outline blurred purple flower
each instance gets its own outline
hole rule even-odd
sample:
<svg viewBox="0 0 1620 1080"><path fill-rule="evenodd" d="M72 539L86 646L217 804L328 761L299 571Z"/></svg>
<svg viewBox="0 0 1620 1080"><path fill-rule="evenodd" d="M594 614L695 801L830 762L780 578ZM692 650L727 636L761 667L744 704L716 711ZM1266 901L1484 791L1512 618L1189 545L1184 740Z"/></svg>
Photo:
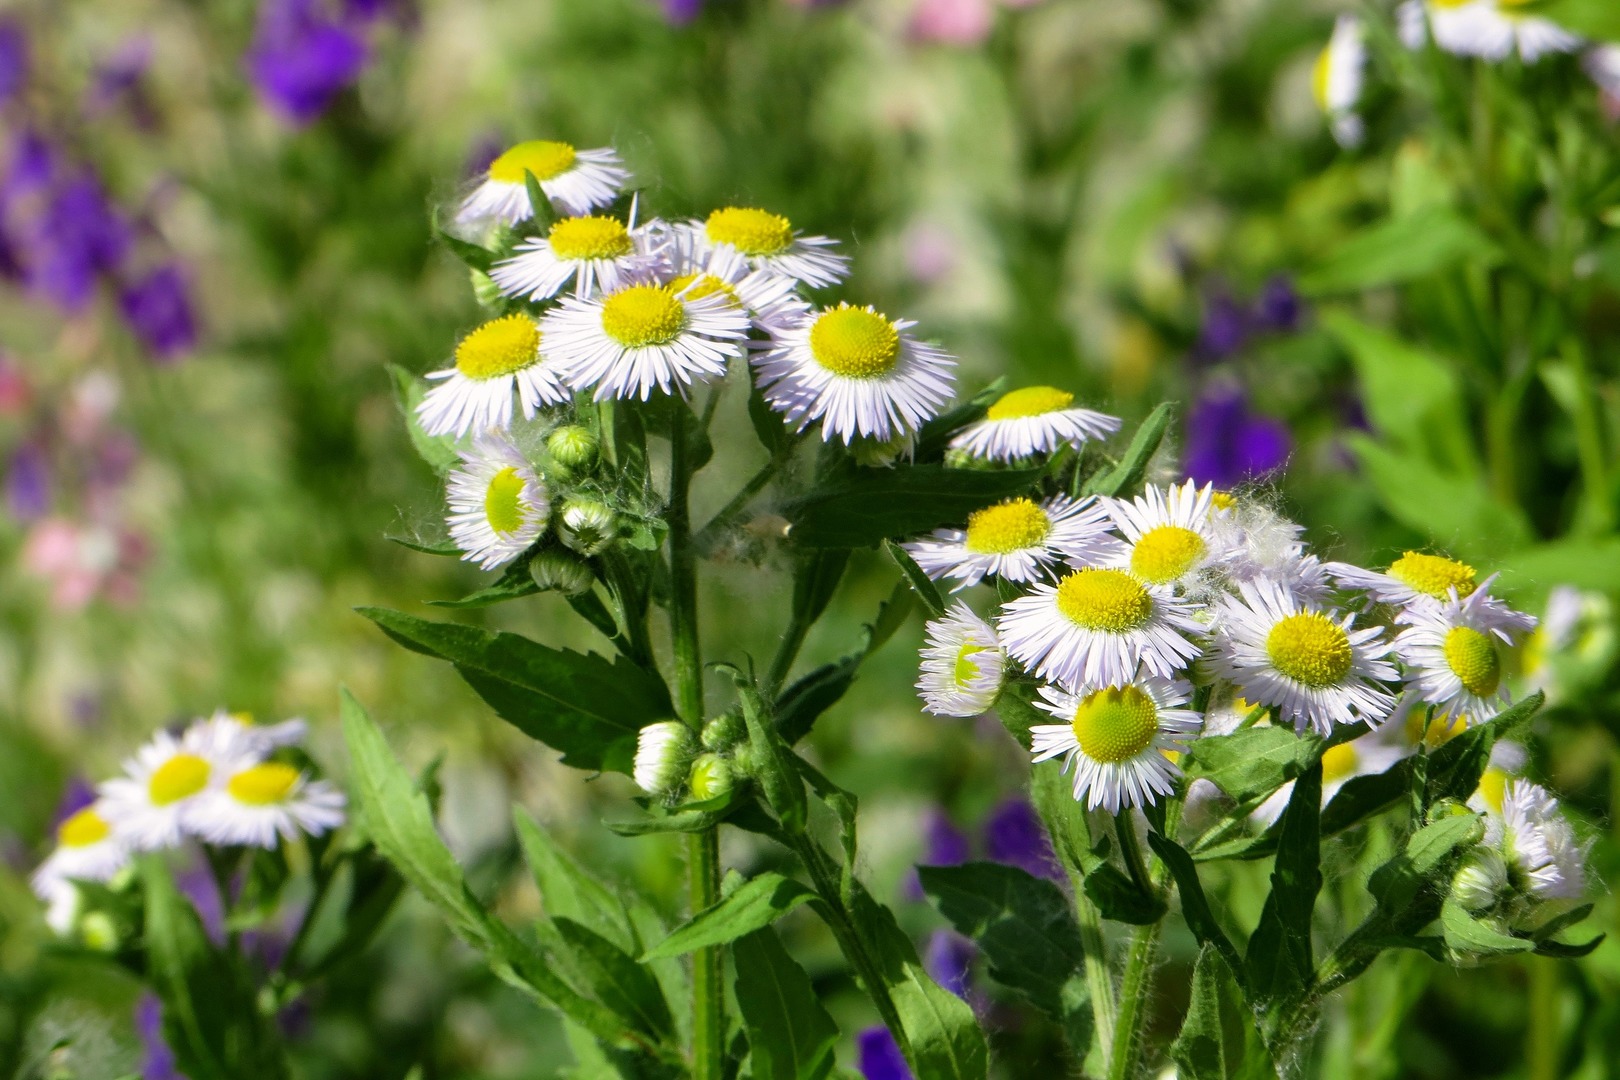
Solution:
<svg viewBox="0 0 1620 1080"><path fill-rule="evenodd" d="M991 860L1018 867L1035 876L1062 881L1065 875L1056 858L1044 825L1027 799L1015 795L1004 800L993 809L984 826L987 855Z"/></svg>
<svg viewBox="0 0 1620 1080"><path fill-rule="evenodd" d="M309 124L321 115L341 91L354 84L368 59L364 41L346 25L323 12L315 0L264 0L254 39L246 58L249 74L264 102L294 124Z"/></svg>
<svg viewBox="0 0 1620 1080"><path fill-rule="evenodd" d="M660 0L661 6L665 20L674 25L684 25L694 20L701 13L705 0Z"/></svg>
<svg viewBox="0 0 1620 1080"><path fill-rule="evenodd" d="M77 311L88 301L99 275L116 271L132 243L130 226L93 176L83 176L61 185L51 194L28 240L27 273L31 284L66 311Z"/></svg>
<svg viewBox="0 0 1620 1080"><path fill-rule="evenodd" d="M93 804L97 797L96 788L81 775L74 775L69 778L52 816L52 827L59 825L73 815Z"/></svg>
<svg viewBox="0 0 1620 1080"><path fill-rule="evenodd" d="M184 274L175 264L158 267L145 277L126 286L120 293L120 308L130 328L152 354L160 361L172 361L195 347L197 339L197 327Z"/></svg>
<svg viewBox="0 0 1620 1080"><path fill-rule="evenodd" d="M935 807L930 810L925 828L925 849L918 861L918 865L950 866L962 864L971 858L971 846L968 837L953 824L942 809ZM903 888L904 895L909 899L922 900L925 894L914 868L908 875Z"/></svg>
<svg viewBox="0 0 1620 1080"><path fill-rule="evenodd" d="M85 97L85 111L92 116L99 116L125 106L138 127L149 128L155 123L155 114L144 92L143 81L151 63L152 47L150 39L144 36L136 36L125 41L97 66L90 86Z"/></svg>
<svg viewBox="0 0 1620 1080"><path fill-rule="evenodd" d="M20 93L26 84L30 65L28 40L25 32L19 23L11 19L0 20L0 105L5 104Z"/></svg>
<svg viewBox="0 0 1620 1080"><path fill-rule="evenodd" d="M43 189L50 183L56 171L56 153L47 139L36 130L24 129L15 136L10 147L4 179L0 181L0 217L6 215L16 200Z"/></svg>
<svg viewBox="0 0 1620 1080"><path fill-rule="evenodd" d="M886 1027L878 1026L865 1029L857 1034L858 1067L866 1080L913 1080L913 1076L895 1040Z"/></svg>
<svg viewBox="0 0 1620 1080"><path fill-rule="evenodd" d="M50 508L51 492L49 461L44 446L38 442L30 440L19 445L12 456L5 480L6 505L13 517L20 521L32 521L44 516Z"/></svg>
<svg viewBox="0 0 1620 1080"><path fill-rule="evenodd" d="M1282 333L1291 332L1298 328L1303 310L1302 301L1290 278L1285 275L1275 275L1267 281L1255 303L1254 317L1259 328L1266 331Z"/></svg>
<svg viewBox="0 0 1620 1080"><path fill-rule="evenodd" d="M184 870L175 875L175 886L191 903L198 915L206 934L215 945L221 945L225 939L225 903L214 877L205 859L199 856Z"/></svg>
<svg viewBox="0 0 1620 1080"><path fill-rule="evenodd" d="M971 966L978 952L972 941L952 930L941 929L932 932L925 950L924 966L930 976L943 987L964 1000L968 999L971 986Z"/></svg>
<svg viewBox="0 0 1620 1080"><path fill-rule="evenodd" d="M482 178L495 159L503 153L508 144L497 131L487 130L470 145L463 169L463 175L468 178Z"/></svg>
<svg viewBox="0 0 1620 1080"><path fill-rule="evenodd" d="M175 1057L163 1036L162 1027L163 1008L159 999L154 994L144 993L138 1001L135 1010L135 1026L142 1048L142 1058L139 1075L142 1080L185 1080L184 1075L179 1071Z"/></svg>
<svg viewBox="0 0 1620 1080"><path fill-rule="evenodd" d="M1200 483L1212 483L1219 488L1228 488L1252 477L1264 475L1284 465L1292 447L1292 440L1287 428L1280 421L1252 412L1246 394L1240 387L1226 385L1207 388L1194 405L1187 418L1185 460L1187 476Z"/></svg>
<svg viewBox="0 0 1620 1080"><path fill-rule="evenodd" d="M1202 323L1200 327L1197 349L1199 356L1206 361L1221 360L1236 353L1244 346L1249 330L1247 313L1232 295L1223 290L1211 292L1206 298Z"/></svg>

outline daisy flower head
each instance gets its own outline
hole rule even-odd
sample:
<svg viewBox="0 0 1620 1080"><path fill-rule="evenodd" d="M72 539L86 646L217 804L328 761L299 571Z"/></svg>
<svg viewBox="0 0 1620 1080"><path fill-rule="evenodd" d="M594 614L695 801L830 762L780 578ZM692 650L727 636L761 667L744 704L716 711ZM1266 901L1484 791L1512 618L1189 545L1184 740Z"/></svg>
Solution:
<svg viewBox="0 0 1620 1080"><path fill-rule="evenodd" d="M275 848L279 838L292 842L301 834L318 836L339 826L344 822L345 796L323 780L313 780L296 767L279 761L257 762L245 760L226 772L225 782L202 793L191 810L194 831L207 842L221 845Z"/></svg>
<svg viewBox="0 0 1620 1080"><path fill-rule="evenodd" d="M617 153L611 148L579 150L569 143L549 140L533 140L516 144L495 159L475 189L463 200L456 219L464 223L494 221L511 226L536 215L529 198L527 175L532 173L548 200L561 212L579 216L612 202L630 176Z"/></svg>
<svg viewBox="0 0 1620 1080"><path fill-rule="evenodd" d="M1578 900L1586 889L1585 850L1561 810L1558 800L1547 790L1527 780L1515 779L1506 782L1500 812L1485 812L1486 845L1499 849L1507 863L1509 884L1538 901Z"/></svg>
<svg viewBox="0 0 1620 1080"><path fill-rule="evenodd" d="M129 861L129 849L116 833L103 805L94 804L77 811L62 821L56 831L56 847L35 872L31 880L35 893L44 900L56 902L64 891L72 889L73 881L105 882L118 873Z"/></svg>
<svg viewBox="0 0 1620 1080"><path fill-rule="evenodd" d="M267 756L276 749L298 743L306 733L308 724L301 718L294 718L274 724L258 724L250 713L229 711L221 708L205 719L198 720L195 725L198 734L193 737L211 746L215 755L228 756L245 753L260 757Z"/></svg>
<svg viewBox="0 0 1620 1080"><path fill-rule="evenodd" d="M679 721L661 721L644 727L638 733L637 748L633 761L632 776L637 785L649 794L663 798L673 798L685 784L689 766L700 748L696 737L687 725Z"/></svg>
<svg viewBox="0 0 1620 1080"><path fill-rule="evenodd" d="M995 702L1003 681L1005 657L994 629L959 600L941 618L927 622L926 643L921 653L920 677L916 685L927 711L937 716L974 717L986 712Z"/></svg>
<svg viewBox="0 0 1620 1080"><path fill-rule="evenodd" d="M1469 596L1477 586L1477 570L1470 565L1448 557L1407 550L1384 571L1373 571L1342 562L1328 562L1324 568L1340 587L1366 592L1372 600L1400 607L1422 602L1444 600L1453 589L1460 596Z"/></svg>
<svg viewBox="0 0 1620 1080"><path fill-rule="evenodd" d="M1073 405L1074 394L1049 386L1032 386L1009 391L992 403L983 418L965 428L951 440L951 447L982 459L1013 462L1039 454L1050 454L1064 444L1078 450L1088 441L1104 439L1118 431L1122 422L1119 418Z"/></svg>
<svg viewBox="0 0 1620 1080"><path fill-rule="evenodd" d="M1266 579L1274 580L1296 594L1320 603L1327 599L1332 585L1326 566L1318 557L1308 552L1300 537L1304 528L1254 498L1236 499L1217 490L1212 499L1211 526L1211 544L1217 551L1222 574L1228 583Z"/></svg>
<svg viewBox="0 0 1620 1080"><path fill-rule="evenodd" d="M677 293L697 297L720 292L748 313L755 327L766 333L801 316L809 310L809 305L798 293L793 280L766 270L753 269L745 257L730 247L716 248L702 240L701 233L686 227L673 227L665 231L663 243L666 277Z"/></svg>
<svg viewBox="0 0 1620 1080"><path fill-rule="evenodd" d="M819 419L824 441L838 435L847 445L860 435L883 441L915 431L936 415L954 394L954 357L905 333L914 324L907 320L891 320L874 309L845 304L806 314L773 330L773 344L754 360L759 385L767 403L800 430Z"/></svg>
<svg viewBox="0 0 1620 1080"><path fill-rule="evenodd" d="M455 350L454 366L426 375L440 384L429 390L417 407L417 416L428 435L466 436L467 432L509 427L513 418L512 396L515 388L525 418L532 418L541 405L560 404L570 400L570 391L559 376L558 366L542 356L540 325L528 314L512 314L486 322L464 337Z"/></svg>
<svg viewBox="0 0 1620 1080"><path fill-rule="evenodd" d="M1043 579L1052 565L1065 558L1088 561L1110 553L1117 544L1110 534L1107 512L1094 499L1074 500L1063 495L1038 503L1027 497L1012 498L970 514L965 529L936 529L929 538L902 545L930 578L954 578L959 591L992 576L1018 582L1031 582Z"/></svg>
<svg viewBox="0 0 1620 1080"><path fill-rule="evenodd" d="M1534 626L1535 620L1492 603L1487 583L1464 598L1452 592L1444 601L1411 606L1399 613L1397 620L1405 626L1395 638L1395 652L1405 667L1408 699L1435 705L1439 713L1468 724L1481 723L1495 713L1497 704L1511 701L1504 679L1499 643L1512 644L1515 638Z"/></svg>
<svg viewBox="0 0 1620 1080"><path fill-rule="evenodd" d="M597 290L612 291L628 280L642 277L659 267L661 257L652 231L645 226L637 228L608 215L583 215L556 219L544 237L533 237L520 242L511 257L494 265L489 276L504 295L538 301L551 298L572 282L577 293L586 297Z"/></svg>
<svg viewBox="0 0 1620 1080"><path fill-rule="evenodd" d="M1584 40L1549 20L1521 11L1530 0L1408 0L1397 12L1400 36L1409 48L1422 48L1432 31L1435 46L1452 54L1501 61L1517 49L1524 62L1532 62L1551 53L1576 51Z"/></svg>
<svg viewBox="0 0 1620 1080"><path fill-rule="evenodd" d="M1362 23L1355 15L1339 15L1330 41L1320 54L1313 69L1312 88L1315 101L1329 121L1334 138L1347 149L1359 146L1365 134L1362 118L1354 111L1361 99L1367 54Z"/></svg>
<svg viewBox="0 0 1620 1080"><path fill-rule="evenodd" d="M1214 562L1220 553L1213 544L1211 513L1213 486L1207 483L1201 489L1189 479L1183 485L1163 488L1150 484L1135 500L1112 498L1104 500L1104 508L1125 542L1107 564L1126 571L1149 586L1171 587L1183 584Z"/></svg>
<svg viewBox="0 0 1620 1080"><path fill-rule="evenodd" d="M1325 736L1338 725L1364 720L1375 727L1389 716L1397 701L1381 683L1395 680L1396 668L1385 658L1392 648L1378 627L1355 629L1353 615L1334 612L1293 594L1276 582L1260 580L1238 584L1239 596L1223 599L1218 606L1213 646L1204 663L1209 674L1235 683L1245 700L1274 707L1280 720Z"/></svg>
<svg viewBox="0 0 1620 1080"><path fill-rule="evenodd" d="M243 746L222 741L195 725L178 739L163 730L124 763L124 774L100 785L100 813L113 827L116 836L136 852L174 847L191 829L193 808L200 796L223 783L227 769L248 756Z"/></svg>
<svg viewBox="0 0 1620 1080"><path fill-rule="evenodd" d="M1090 566L1071 571L1056 584L1039 583L1030 594L1007 602L996 622L1006 652L1038 676L1074 691L1103 686L1120 686L1132 680L1140 668L1156 678L1172 678L1200 654L1205 630L1194 617L1195 606L1162 588L1150 587L1120 569Z"/></svg>
<svg viewBox="0 0 1620 1080"><path fill-rule="evenodd" d="M750 324L746 313L722 291L697 296L692 289L681 291L652 279L642 279L594 297L566 296L543 320L547 351L573 387L594 390L594 400L637 397L647 401L654 391L684 394L693 383L723 376L727 361L741 355Z"/></svg>
<svg viewBox="0 0 1620 1080"><path fill-rule="evenodd" d="M831 250L838 242L826 237L801 235L786 217L760 208L729 206L714 210L703 222L693 221L681 227L694 237L694 243L699 250L741 256L751 267L815 288L836 284L848 274L848 259Z"/></svg>
<svg viewBox="0 0 1620 1080"><path fill-rule="evenodd" d="M1347 783L1359 777L1381 774L1412 753L1413 749L1387 734L1393 729L1385 727L1327 748L1321 756L1322 776L1321 804L1324 809ZM1279 819L1292 796L1296 782L1289 781L1256 807L1250 816L1258 825L1267 826Z"/></svg>
<svg viewBox="0 0 1620 1080"><path fill-rule="evenodd" d="M544 531L549 517L550 505L546 486L517 447L506 437L494 432L478 435L470 448L461 452L461 464L447 476L448 527L453 541L463 553L462 560L475 562L486 571L508 564L525 552Z"/></svg>
<svg viewBox="0 0 1620 1080"><path fill-rule="evenodd" d="M1187 741L1198 733L1202 722L1198 713L1186 708L1192 688L1183 681L1149 677L1074 693L1043 685L1036 706L1064 722L1054 725L1035 725L1030 728L1034 763L1063 756L1065 772L1074 768L1073 796L1091 809L1117 810L1149 805L1172 793L1180 770L1166 752L1180 752Z"/></svg>

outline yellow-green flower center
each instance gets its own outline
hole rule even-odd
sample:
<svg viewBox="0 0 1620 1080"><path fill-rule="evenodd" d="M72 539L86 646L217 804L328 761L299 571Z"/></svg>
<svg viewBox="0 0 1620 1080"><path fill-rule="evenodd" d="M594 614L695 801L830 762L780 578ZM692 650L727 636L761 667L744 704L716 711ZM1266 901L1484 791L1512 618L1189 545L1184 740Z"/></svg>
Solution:
<svg viewBox="0 0 1620 1080"><path fill-rule="evenodd" d="M525 184L525 173L532 173L538 181L552 180L575 166L576 150L569 143L541 140L522 142L501 154L489 167L489 178L500 183Z"/></svg>
<svg viewBox="0 0 1620 1080"><path fill-rule="evenodd" d="M676 277L670 286L672 290L690 300L700 299L719 293L724 295L734 304L741 308L742 303L734 288L719 277L706 273L691 273Z"/></svg>
<svg viewBox="0 0 1620 1080"><path fill-rule="evenodd" d="M604 301L601 318L604 332L615 341L626 348L639 348L663 345L671 342L687 328L687 316L684 304L669 286L635 285L612 294Z"/></svg>
<svg viewBox="0 0 1620 1080"><path fill-rule="evenodd" d="M633 244L626 226L615 218L603 216L584 216L560 219L553 224L547 237L554 255L561 260L574 261L613 259L629 255L633 252Z"/></svg>
<svg viewBox="0 0 1620 1080"><path fill-rule="evenodd" d="M1294 681L1313 688L1322 688L1338 685L1348 674L1353 664L1353 653L1347 634L1337 623L1319 613L1298 613L1279 620L1269 632L1266 643L1267 654L1274 668Z"/></svg>
<svg viewBox="0 0 1620 1080"><path fill-rule="evenodd" d="M492 477L487 488L484 505L486 519L493 530L504 535L516 532L525 523L521 499L526 483L525 479L516 467L506 467Z"/></svg>
<svg viewBox="0 0 1620 1080"><path fill-rule="evenodd" d="M813 358L820 366L838 376L855 379L878 378L891 372L899 359L900 343L898 331L887 318L872 311L844 304L825 312L817 318L809 333L809 344Z"/></svg>
<svg viewBox="0 0 1620 1080"><path fill-rule="evenodd" d="M1204 539L1194 531L1180 526L1162 525L1147 531L1133 546L1130 567L1134 575L1151 584L1167 584L1181 578L1203 558L1207 549Z"/></svg>
<svg viewBox="0 0 1620 1080"><path fill-rule="evenodd" d="M110 836L112 831L109 823L97 813L93 807L86 807L71 815L60 824L57 830L58 843L63 847L76 848L88 847L101 842Z"/></svg>
<svg viewBox="0 0 1620 1080"><path fill-rule="evenodd" d="M456 348L456 366L459 372L468 378L482 381L506 376L522 370L538 362L541 333L535 320L526 315L513 314L487 322L467 335Z"/></svg>
<svg viewBox="0 0 1620 1080"><path fill-rule="evenodd" d="M769 256L779 254L790 246L793 240L792 226L787 218L761 209L752 208L727 207L712 211L706 222L707 238L714 243L728 245L747 256Z"/></svg>
<svg viewBox="0 0 1620 1080"><path fill-rule="evenodd" d="M1498 652L1490 637L1470 627L1458 626L1449 630L1444 640L1443 649L1447 663L1467 690L1479 697L1488 697L1496 692L1500 683L1501 666Z"/></svg>
<svg viewBox="0 0 1620 1080"><path fill-rule="evenodd" d="M1388 573L1415 591L1439 599L1447 598L1449 588L1456 588L1459 597L1464 597L1474 592L1476 570L1467 564L1445 557L1407 551L1389 567Z"/></svg>
<svg viewBox="0 0 1620 1080"><path fill-rule="evenodd" d="M1151 697L1135 686L1107 688L1090 693L1080 702L1072 721L1072 729L1082 752L1090 759L1103 763L1116 763L1133 758L1151 746L1158 729L1157 707Z"/></svg>
<svg viewBox="0 0 1620 1080"><path fill-rule="evenodd" d="M1507 784L1509 777L1505 771L1495 768L1487 768L1481 776L1477 789L1477 793L1488 807L1498 814L1502 812Z"/></svg>
<svg viewBox="0 0 1620 1080"><path fill-rule="evenodd" d="M1059 611L1075 624L1090 630L1114 633L1125 633L1138 628L1148 621L1153 613L1153 599L1142 584L1125 572L1112 569L1086 568L1069 573L1058 586L1055 600Z"/></svg>
<svg viewBox="0 0 1620 1080"><path fill-rule="evenodd" d="M1231 493L1223 491L1213 491L1211 497L1211 507L1220 510L1229 510L1237 505L1237 497Z"/></svg>
<svg viewBox="0 0 1620 1080"><path fill-rule="evenodd" d="M300 772L288 765L277 762L270 762L251 767L232 776L227 785L230 796L239 803L251 806L267 806L283 803L299 779Z"/></svg>
<svg viewBox="0 0 1620 1080"><path fill-rule="evenodd" d="M1312 93L1317 104L1324 112L1329 110L1328 92L1332 69L1332 46L1330 45L1321 51L1314 65L1312 75Z"/></svg>
<svg viewBox="0 0 1620 1080"><path fill-rule="evenodd" d="M1048 386L1035 386L1013 390L1003 395L989 407L985 416L990 420L1003 420L1033 417L1065 409L1072 404L1074 397L1072 393Z"/></svg>
<svg viewBox="0 0 1620 1080"><path fill-rule="evenodd" d="M1323 783L1329 783L1346 779L1354 773L1359 761L1358 754L1352 743L1344 743L1328 748L1321 757Z"/></svg>
<svg viewBox="0 0 1620 1080"><path fill-rule="evenodd" d="M187 753L181 753L173 756L152 772L148 781L149 802L157 806L167 806L196 794L206 788L211 772L211 766L203 757Z"/></svg>
<svg viewBox="0 0 1620 1080"><path fill-rule="evenodd" d="M960 649L954 666L954 680L957 687L964 689L979 676L979 664L973 657L984 651L987 647L971 642L965 642Z"/></svg>
<svg viewBox="0 0 1620 1080"><path fill-rule="evenodd" d="M969 517L965 545L968 550L975 553L1000 555L1036 547L1042 544L1051 529L1051 521L1038 504L1027 498L1017 498L972 513Z"/></svg>

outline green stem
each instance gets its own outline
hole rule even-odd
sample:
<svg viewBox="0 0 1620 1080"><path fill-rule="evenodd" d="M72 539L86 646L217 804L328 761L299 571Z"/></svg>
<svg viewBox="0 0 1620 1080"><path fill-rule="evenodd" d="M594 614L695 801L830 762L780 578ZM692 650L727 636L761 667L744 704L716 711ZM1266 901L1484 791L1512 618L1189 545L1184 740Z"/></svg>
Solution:
<svg viewBox="0 0 1620 1080"><path fill-rule="evenodd" d="M1115 814L1115 831L1121 853L1133 880L1143 892L1151 894L1154 890L1141 849L1129 808L1122 808Z"/></svg>
<svg viewBox="0 0 1620 1080"><path fill-rule="evenodd" d="M1092 1006L1094 1025L1102 1060L1107 1063L1112 1057L1116 1006L1105 941L1102 934L1100 913L1083 892L1083 880L1080 875L1071 873L1075 894L1075 907L1084 955L1085 976Z"/></svg>
<svg viewBox="0 0 1620 1080"><path fill-rule="evenodd" d="M1607 533L1613 526L1613 513L1601 413L1601 405L1594 387L1585 348L1574 334L1563 339L1562 351L1574 377L1575 387L1575 431L1586 509L1583 531L1595 535Z"/></svg>
<svg viewBox="0 0 1620 1080"><path fill-rule="evenodd" d="M769 699L774 699L779 692L800 651L811 626L811 621L796 613L785 631L784 638L773 659L763 685L764 694Z"/></svg>
<svg viewBox="0 0 1620 1080"><path fill-rule="evenodd" d="M726 1022L724 1011L723 952L720 947L708 947L695 951L693 973L693 997L692 1051L694 1080L720 1080L723 1071ZM708 909L720 899L720 866L717 827L688 835L689 902L693 913Z"/></svg>
<svg viewBox="0 0 1620 1080"><path fill-rule="evenodd" d="M746 482L740 491L697 532L694 543L698 549L705 550L713 546L720 533L731 525L733 521L741 512L771 481L781 469L786 460L786 455L775 455Z"/></svg>
<svg viewBox="0 0 1620 1080"><path fill-rule="evenodd" d="M1113 1048L1108 1075L1109 1080L1128 1080L1133 1075L1140 1046L1140 1026L1144 1019L1143 1006L1149 990L1148 983L1162 921L1137 927L1132 936L1120 989L1117 1021L1114 1029Z"/></svg>
<svg viewBox="0 0 1620 1080"><path fill-rule="evenodd" d="M1555 960L1539 957L1528 957L1529 992L1529 1019L1526 1050L1528 1080L1558 1080L1559 1073L1558 992L1558 972Z"/></svg>

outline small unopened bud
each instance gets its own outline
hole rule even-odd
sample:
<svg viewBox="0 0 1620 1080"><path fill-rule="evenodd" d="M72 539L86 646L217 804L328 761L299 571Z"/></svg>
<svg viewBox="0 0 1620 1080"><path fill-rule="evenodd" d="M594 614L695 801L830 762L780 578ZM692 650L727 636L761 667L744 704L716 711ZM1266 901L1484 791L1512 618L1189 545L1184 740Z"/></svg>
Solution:
<svg viewBox="0 0 1620 1080"><path fill-rule="evenodd" d="M506 301L500 289L488 274L476 269L470 269L469 274L472 288L475 299L482 306L490 308L497 308Z"/></svg>
<svg viewBox="0 0 1620 1080"><path fill-rule="evenodd" d="M857 438L849 444L849 451L858 464L867 467L892 467L903 457L909 460L915 453L915 434L909 431L905 431L889 439L881 441L869 438Z"/></svg>
<svg viewBox="0 0 1620 1080"><path fill-rule="evenodd" d="M554 430L547 439L546 448L553 460L566 469L573 470L588 468L596 461L598 450L598 439L589 429L578 425L567 425Z"/></svg>
<svg viewBox="0 0 1620 1080"><path fill-rule="evenodd" d="M564 544L583 555L590 556L598 554L614 542L616 531L616 516L612 509L599 501L587 499L570 499L564 505L558 521L558 534Z"/></svg>
<svg viewBox="0 0 1620 1080"><path fill-rule="evenodd" d="M104 912L93 911L86 914L78 921L78 932L85 945L92 950L109 953L116 951L120 943L116 927L112 919Z"/></svg>
<svg viewBox="0 0 1620 1080"><path fill-rule="evenodd" d="M1509 887L1507 866L1501 855L1494 848L1476 848L1468 854L1452 879L1451 897L1470 913L1479 913L1490 909L1498 903Z"/></svg>
<svg viewBox="0 0 1620 1080"><path fill-rule="evenodd" d="M575 554L556 548L548 548L535 555L528 565L533 581L543 590L554 590L569 595L577 595L590 589L594 581L594 576L588 565Z"/></svg>
<svg viewBox="0 0 1620 1080"><path fill-rule="evenodd" d="M729 763L717 754L707 753L699 756L692 765L688 780L691 800L702 802L721 797L731 791L734 785L734 777Z"/></svg>
<svg viewBox="0 0 1620 1080"><path fill-rule="evenodd" d="M680 721L665 721L646 726L640 730L633 765L633 777L638 786L651 795L662 798L671 798L678 793L686 779L688 765L698 748L691 730Z"/></svg>
<svg viewBox="0 0 1620 1080"><path fill-rule="evenodd" d="M746 726L741 717L733 713L727 713L714 718L704 726L701 736L703 746L709 751L724 752L747 738Z"/></svg>

